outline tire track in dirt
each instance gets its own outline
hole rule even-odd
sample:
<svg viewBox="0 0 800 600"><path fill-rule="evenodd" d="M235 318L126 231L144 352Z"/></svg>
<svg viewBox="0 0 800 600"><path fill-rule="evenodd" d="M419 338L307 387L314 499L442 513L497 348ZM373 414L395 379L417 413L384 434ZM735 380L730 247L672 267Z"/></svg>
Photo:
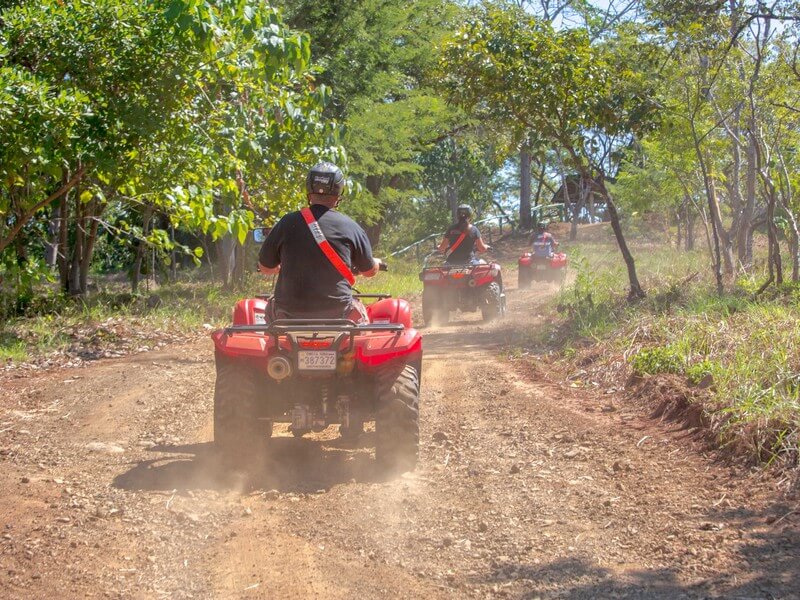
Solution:
<svg viewBox="0 0 800 600"><path fill-rule="evenodd" d="M800 598L796 558L800 543L796 523L766 483L718 465L699 455L687 439L624 410L609 415L599 411L593 396L532 378L498 354L534 324L536 308L547 294L514 291L510 295L510 316L487 326L468 315L450 326L426 329L421 410L421 464L417 472L387 481L373 466L370 431L356 448L341 443L333 430L298 441L278 427L270 454L259 463L251 457L240 472L222 469L211 452L212 344L196 343L65 371L54 371L23 379L3 379L0 399L0 596L11 598L82 597L159 598L480 598L713 597Z"/></svg>

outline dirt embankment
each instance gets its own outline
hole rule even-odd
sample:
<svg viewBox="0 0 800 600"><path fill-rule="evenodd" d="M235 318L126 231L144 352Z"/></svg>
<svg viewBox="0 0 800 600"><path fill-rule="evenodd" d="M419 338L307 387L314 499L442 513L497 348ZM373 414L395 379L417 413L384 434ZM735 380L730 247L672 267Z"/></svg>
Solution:
<svg viewBox="0 0 800 600"><path fill-rule="evenodd" d="M776 496L773 483L718 464L703 455L685 433L656 425L613 394L596 395L547 381L502 356L505 345L533 321L540 295L511 291L511 316L491 327L471 320L425 332L421 463L417 472L386 481L374 468L369 432L357 448L341 444L333 431L297 441L279 430L265 468L223 471L213 459L210 422L214 374L209 341L95 363L84 368L2 376L0 398L0 596L7 598L99 597L126 598L497 598L710 598L800 598L798 514Z"/></svg>

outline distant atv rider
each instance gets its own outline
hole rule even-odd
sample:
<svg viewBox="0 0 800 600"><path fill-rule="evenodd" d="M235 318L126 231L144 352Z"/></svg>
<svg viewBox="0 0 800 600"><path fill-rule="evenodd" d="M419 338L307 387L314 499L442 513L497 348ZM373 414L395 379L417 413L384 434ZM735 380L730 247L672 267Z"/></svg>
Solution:
<svg viewBox="0 0 800 600"><path fill-rule="evenodd" d="M352 284L354 280L352 270L366 277L373 277L381 267L382 261L373 257L371 245L365 231L350 218L335 210L341 200L345 184L344 175L338 167L328 162L322 162L311 169L305 181L309 208L287 214L272 228L261 248L259 256L259 270L265 274L279 273L273 300L270 304L269 319L284 318L347 318L364 323L367 319L363 304L353 297Z"/></svg>
<svg viewBox="0 0 800 600"><path fill-rule="evenodd" d="M478 262L475 256L475 250L482 252L490 251L490 247L484 244L478 228L470 223L472 214L471 207L467 205L459 205L457 209L457 222L448 229L438 249L439 252L445 254L447 264L474 264Z"/></svg>
<svg viewBox="0 0 800 600"><path fill-rule="evenodd" d="M546 221L540 221L537 225L536 231L532 237L533 245L533 255L539 258L552 258L559 244L555 239L552 234L547 231L549 223Z"/></svg>

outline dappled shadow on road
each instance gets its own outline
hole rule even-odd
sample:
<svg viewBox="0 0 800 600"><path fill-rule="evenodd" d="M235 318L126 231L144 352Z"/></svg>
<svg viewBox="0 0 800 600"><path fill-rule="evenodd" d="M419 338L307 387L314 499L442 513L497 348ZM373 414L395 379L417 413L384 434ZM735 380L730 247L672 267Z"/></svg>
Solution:
<svg viewBox="0 0 800 600"><path fill-rule="evenodd" d="M705 516L709 521L702 526L718 527L722 530L740 530L743 537L735 547L729 549L731 562L724 567L712 567L707 557L690 557L691 546L685 549L687 560L653 569L604 568L583 557L564 558L545 564L510 560L496 563L488 576L480 579L480 583L504 586L522 583L524 591L514 597L529 598L538 597L547 590L557 590L558 597L576 600L603 598L657 599L702 598L779 599L800 598L800 506L777 502L760 511L739 508L731 510L712 510ZM655 558L652 562L666 562Z"/></svg>
<svg viewBox="0 0 800 600"><path fill-rule="evenodd" d="M357 449L340 440L324 441L283 437L272 438L268 452L263 456L244 455L239 461L222 461L211 442L177 446L159 446L151 449L163 455L152 459L140 461L114 479L113 486L121 489L140 491L234 490L247 491L276 489L281 492L305 493L329 489L335 485L349 482L368 483L388 480L389 475L379 470L369 452L363 448L369 444L370 434L365 434Z"/></svg>

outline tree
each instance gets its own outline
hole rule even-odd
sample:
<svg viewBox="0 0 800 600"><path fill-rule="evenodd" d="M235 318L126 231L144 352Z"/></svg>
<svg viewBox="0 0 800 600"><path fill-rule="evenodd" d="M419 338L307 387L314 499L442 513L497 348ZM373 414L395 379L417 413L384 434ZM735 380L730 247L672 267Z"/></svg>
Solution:
<svg viewBox="0 0 800 600"><path fill-rule="evenodd" d="M421 188L424 175L420 157L452 134L464 131L470 125L462 113L446 103L438 87L437 69L442 39L456 29L464 9L455 0L412 0L405 2L387 2L383 0L284 0L282 4L290 25L311 33L313 57L320 70L319 80L332 88L332 98L325 112L345 125L344 145L348 148L349 166L348 176L365 191L347 201L347 211L365 225L373 244L379 243L388 226L389 239L396 239L397 219L386 219L402 204L417 200L425 195Z"/></svg>
<svg viewBox="0 0 800 600"><path fill-rule="evenodd" d="M630 143L632 136L650 126L653 109L645 75L633 71L620 50L623 44L593 45L585 31L565 29L557 31L549 25L515 11L486 8L471 18L448 44L445 53L445 69L452 74L448 80L452 99L471 110L478 106L492 106L509 125L532 132L564 150L574 167L585 180L595 180L606 203L615 235L628 271L631 300L645 296L637 277L634 260L624 237L615 204L606 184L617 152Z"/></svg>
<svg viewBox="0 0 800 600"><path fill-rule="evenodd" d="M83 295L98 230L105 210L114 203L168 215L175 225L187 226L217 238L232 235L242 242L255 212L268 219L301 199L299 174L322 156L340 157L336 124L324 122L321 113L328 95L326 86L315 85L310 68L310 42L307 35L286 29L275 9L257 0L210 2L157 1L143 4L129 0L106 2L50 0L9 6L0 15L0 178L0 254L44 218L59 223L56 237L63 288L71 294ZM147 244L174 244L173 240L145 227L139 240Z"/></svg>

